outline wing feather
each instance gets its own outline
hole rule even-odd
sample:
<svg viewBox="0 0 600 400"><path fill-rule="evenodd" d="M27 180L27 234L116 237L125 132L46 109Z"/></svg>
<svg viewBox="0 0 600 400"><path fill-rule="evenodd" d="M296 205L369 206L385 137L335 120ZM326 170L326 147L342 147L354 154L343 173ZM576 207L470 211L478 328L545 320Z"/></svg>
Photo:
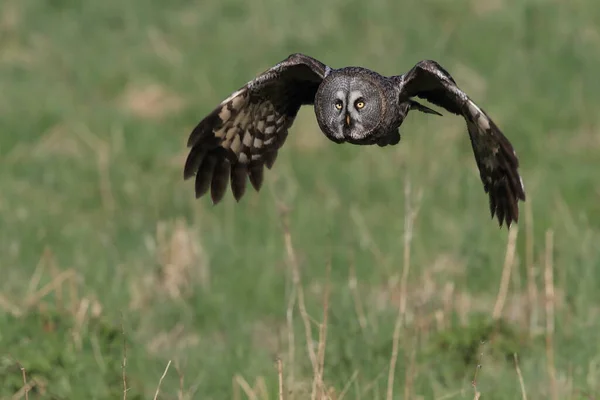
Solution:
<svg viewBox="0 0 600 400"><path fill-rule="evenodd" d="M260 191L264 177L264 164L261 162L256 162L249 166L249 179L252 185L256 191Z"/></svg>
<svg viewBox="0 0 600 400"><path fill-rule="evenodd" d="M263 182L264 166L270 169L276 160L279 148L285 143L288 133L301 106L307 104L313 104L315 95L320 84L331 69L314 58L298 53L291 56L264 72L222 101L215 109L199 122L190 134L188 140L189 153L184 166L184 180L196 176L195 190L197 198L203 196L210 186L213 204L221 201L230 182L235 199L239 201L245 192L247 177L255 189L259 190Z"/></svg>
<svg viewBox="0 0 600 400"><path fill-rule="evenodd" d="M231 163L224 157L220 157L222 158L218 159L214 169L212 178L211 183L211 197L214 204L220 202L224 195L228 185L230 177Z"/></svg>
<svg viewBox="0 0 600 400"><path fill-rule="evenodd" d="M505 222L508 227L513 222L518 222L519 214L518 202L526 199L525 191L522 179L518 171L519 161L511 143L490 117L461 90L448 72L435 61L425 60L416 64L410 71L403 75L395 77L400 89L400 102L407 101L412 97L419 97L439 106L456 115L462 115L465 119L476 163L479 169L485 192L488 193L491 216L497 218L500 226Z"/></svg>
<svg viewBox="0 0 600 400"><path fill-rule="evenodd" d="M196 198L203 196L208 190L210 186L212 179L214 169L217 162L216 156L210 154L203 160L200 166L196 175L195 184L195 188Z"/></svg>

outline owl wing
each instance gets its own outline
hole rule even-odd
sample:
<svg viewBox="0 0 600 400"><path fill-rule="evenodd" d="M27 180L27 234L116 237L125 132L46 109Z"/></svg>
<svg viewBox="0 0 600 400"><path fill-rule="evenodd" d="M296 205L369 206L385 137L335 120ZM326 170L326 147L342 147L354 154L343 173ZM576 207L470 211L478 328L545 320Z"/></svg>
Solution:
<svg viewBox="0 0 600 400"><path fill-rule="evenodd" d="M460 89L448 72L435 61L426 60L418 63L406 74L396 77L400 88L400 101L406 101L411 97L419 97L445 109L454 114L463 116L466 122L476 162L479 169L485 192L489 194L489 202L492 219L495 214L501 227L505 220L508 227L513 221L518 222L519 213L518 204L519 200L525 201L525 193L522 179L518 172L519 162L515 152L510 142L483 109L478 106Z"/></svg>
<svg viewBox="0 0 600 400"><path fill-rule="evenodd" d="M285 142L288 132L301 106L307 104L313 104L317 90L324 77L330 72L330 68L317 60L302 54L292 54L287 58L261 74L236 91L223 101L194 128L189 137L188 142L189 153L184 166L184 179L188 179L195 175L195 190L196 198L203 196L210 187L212 200L215 205L222 199L230 180L233 194L238 201L244 194L248 177L255 190L259 190L263 180L264 165L270 169L276 159L278 150Z"/></svg>

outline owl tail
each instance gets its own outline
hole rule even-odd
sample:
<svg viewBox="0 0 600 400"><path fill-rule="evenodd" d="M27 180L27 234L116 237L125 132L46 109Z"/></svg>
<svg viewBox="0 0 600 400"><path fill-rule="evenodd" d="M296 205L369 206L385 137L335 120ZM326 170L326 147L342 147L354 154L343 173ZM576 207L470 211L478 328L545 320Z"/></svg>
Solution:
<svg viewBox="0 0 600 400"><path fill-rule="evenodd" d="M442 116L442 114L436 111L417 102L413 100L410 100L410 109L412 110L416 110L420 111L424 113L432 114L440 116Z"/></svg>

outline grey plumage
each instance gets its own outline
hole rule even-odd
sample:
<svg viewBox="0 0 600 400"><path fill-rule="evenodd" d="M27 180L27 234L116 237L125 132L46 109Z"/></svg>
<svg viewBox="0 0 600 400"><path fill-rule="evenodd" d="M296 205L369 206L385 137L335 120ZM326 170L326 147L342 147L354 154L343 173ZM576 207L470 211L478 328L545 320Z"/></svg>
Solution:
<svg viewBox="0 0 600 400"><path fill-rule="evenodd" d="M239 201L245 192L247 181L258 191L263 183L264 167L271 168L301 106L313 104L317 121L322 131L332 142L384 146L397 144L400 140L399 128L410 110L439 115L441 114L416 101L415 97L423 99L465 119L475 158L489 203L492 217L496 216L501 227L504 222L508 226L519 217L518 200L525 201L524 185L518 172L519 162L511 144L488 115L465 94L446 70L433 60L421 61L405 74L387 77L362 67L348 67L333 69L313 58L302 54L293 54L249 82L222 102L195 127L188 139L189 154L184 167L184 179L195 177L195 197L201 197L210 190L213 203L218 203L223 197L229 182L235 199Z"/></svg>

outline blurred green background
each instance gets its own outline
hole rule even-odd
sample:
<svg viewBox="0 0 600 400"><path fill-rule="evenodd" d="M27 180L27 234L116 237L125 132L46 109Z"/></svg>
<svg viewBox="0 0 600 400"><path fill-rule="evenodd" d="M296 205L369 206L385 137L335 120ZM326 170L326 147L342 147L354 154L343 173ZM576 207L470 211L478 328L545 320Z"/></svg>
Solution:
<svg viewBox="0 0 600 400"><path fill-rule="evenodd" d="M584 399L600 395L600 116L600 10L595 1L487 0L326 1L156 0L1 0L0 17L0 398L25 398L21 366L25 368L29 399L123 399L123 360L128 399L152 399L168 361L172 361L159 388L161 399L278 399L277 357L282 360L285 398L310 398L315 380L308 347L317 352L324 297L328 292L323 378L317 380L318 398L376 399L393 398L433 399L474 398L471 383L478 362L477 388L485 399L514 399L522 396L512 353L517 353L528 399ZM302 109L272 171L267 171L261 193L249 191L238 205L228 192L224 202L213 208L208 197L195 201L192 181L182 181L187 136L195 124L235 89L295 51L306 53L333 67L363 65L387 75L402 74L423 58L440 62L471 97L491 115L517 149L528 199L521 207L512 273L504 276L508 294L495 316L509 234L491 219L463 120L445 112L442 118L413 112L403 124L401 144L385 149L333 144L319 132L311 107ZM417 211L408 258L404 243L407 200ZM406 304L397 334L397 358L393 384L388 383L399 304ZM302 292L311 323L312 339L307 339L298 296ZM405 258L411 259L405 291L401 289ZM301 286L292 281L294 264L300 270ZM286 220L294 252L286 246ZM553 270L552 287L543 276Z"/></svg>

